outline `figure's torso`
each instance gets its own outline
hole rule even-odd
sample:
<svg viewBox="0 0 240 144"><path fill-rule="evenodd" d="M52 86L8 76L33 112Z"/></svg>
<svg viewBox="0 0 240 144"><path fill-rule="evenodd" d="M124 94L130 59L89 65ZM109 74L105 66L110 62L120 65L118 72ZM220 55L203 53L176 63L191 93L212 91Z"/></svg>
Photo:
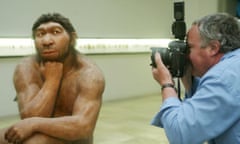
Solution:
<svg viewBox="0 0 240 144"><path fill-rule="evenodd" d="M74 103L76 99L80 92L78 80L78 75L77 77L78 72L72 72L72 73L62 79L62 83L61 83L59 92L57 97L56 104L54 112L54 117L66 115L72 115L72 114Z"/></svg>

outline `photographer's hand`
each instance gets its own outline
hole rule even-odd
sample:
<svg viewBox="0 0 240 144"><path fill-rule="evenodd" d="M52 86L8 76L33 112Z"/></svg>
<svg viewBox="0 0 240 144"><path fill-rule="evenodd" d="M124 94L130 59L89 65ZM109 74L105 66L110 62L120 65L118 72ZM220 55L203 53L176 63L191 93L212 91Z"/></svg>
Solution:
<svg viewBox="0 0 240 144"><path fill-rule="evenodd" d="M166 66L163 63L160 55L157 51L155 54L155 62L157 67L156 68L152 67L152 73L155 80L161 85L165 84L166 83L173 83L171 74L170 73Z"/></svg>
<svg viewBox="0 0 240 144"><path fill-rule="evenodd" d="M168 69L163 63L161 59L161 57L159 53L155 53L155 58L156 66L157 66L156 68L152 67L152 73L154 78L160 85L169 84L174 84L173 79L172 81L172 77ZM169 87L162 89L162 92L163 102L166 98L171 97L177 97L177 94L174 88L170 87Z"/></svg>

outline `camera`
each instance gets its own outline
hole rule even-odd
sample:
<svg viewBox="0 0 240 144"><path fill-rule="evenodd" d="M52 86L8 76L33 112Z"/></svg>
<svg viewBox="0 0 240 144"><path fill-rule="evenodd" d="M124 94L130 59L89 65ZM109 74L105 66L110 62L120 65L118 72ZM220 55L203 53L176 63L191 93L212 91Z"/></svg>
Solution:
<svg viewBox="0 0 240 144"><path fill-rule="evenodd" d="M188 62L188 58L187 58L189 51L186 42L184 41L186 33L186 25L184 21L184 3L183 1L181 2L174 2L174 16L175 20L172 25L172 32L174 36L177 40L172 41L168 44L168 48L158 47L153 47L151 48L152 52L151 59L152 63L150 65L156 68L155 55L156 52L160 53L162 60L164 64L169 70L173 78L174 77L178 77L178 78L183 76L185 71L185 68Z"/></svg>
<svg viewBox="0 0 240 144"><path fill-rule="evenodd" d="M151 66L156 67L155 57L155 53L157 52L160 53L162 60L163 64L168 68L170 72L173 77L181 77L183 76L185 71L185 67L187 66L188 60L187 55L188 57L188 50L186 42L185 42L182 40L177 40L169 43L168 48L158 47L152 47L151 50L152 50L151 61L152 61Z"/></svg>

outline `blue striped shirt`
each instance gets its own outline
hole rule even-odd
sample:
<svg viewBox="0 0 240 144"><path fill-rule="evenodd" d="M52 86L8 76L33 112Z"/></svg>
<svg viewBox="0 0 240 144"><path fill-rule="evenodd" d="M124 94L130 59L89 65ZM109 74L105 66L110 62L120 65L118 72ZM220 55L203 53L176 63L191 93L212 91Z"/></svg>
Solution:
<svg viewBox="0 0 240 144"><path fill-rule="evenodd" d="M212 144L240 144L240 48L227 53L222 57L220 61L205 73L204 76L196 80L192 89L192 96L189 92L187 97L183 102L179 101L177 97L171 97L165 100L162 105L160 111L156 115L152 121L153 125L164 128L166 134L170 144L201 144L207 141Z"/></svg>

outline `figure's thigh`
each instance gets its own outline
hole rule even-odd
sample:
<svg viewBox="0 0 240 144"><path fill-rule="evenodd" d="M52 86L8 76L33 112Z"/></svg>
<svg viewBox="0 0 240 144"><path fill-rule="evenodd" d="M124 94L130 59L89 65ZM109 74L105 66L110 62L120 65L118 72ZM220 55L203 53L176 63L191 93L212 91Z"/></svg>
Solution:
<svg viewBox="0 0 240 144"><path fill-rule="evenodd" d="M29 138L23 142L25 143L23 144L68 144L68 142L57 139L43 134L35 134Z"/></svg>

